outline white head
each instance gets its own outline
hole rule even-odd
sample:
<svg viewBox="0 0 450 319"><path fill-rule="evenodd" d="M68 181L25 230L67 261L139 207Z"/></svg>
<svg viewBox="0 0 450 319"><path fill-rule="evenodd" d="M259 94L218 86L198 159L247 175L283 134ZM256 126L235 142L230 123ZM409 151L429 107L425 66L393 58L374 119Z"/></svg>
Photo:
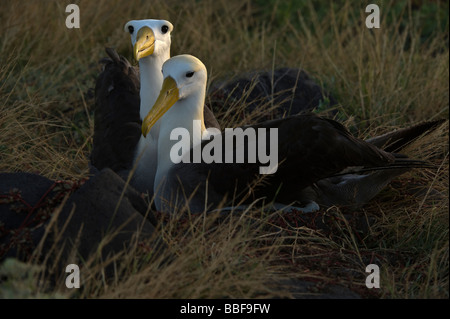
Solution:
<svg viewBox="0 0 450 319"><path fill-rule="evenodd" d="M157 56L163 54L170 56L171 34L173 26L169 21L163 20L145 19L147 20L132 20L126 23L124 30L130 34L133 47L134 57L136 61L151 55Z"/></svg>
<svg viewBox="0 0 450 319"><path fill-rule="evenodd" d="M204 97L206 89L207 75L207 71L205 65L196 57L189 55L180 55L171 58L164 63L162 69L164 80L161 91L154 105L143 121L142 128L142 132L145 137L151 128L177 101L186 100L193 97L200 102L201 112L203 115L203 109Z"/></svg>
<svg viewBox="0 0 450 319"><path fill-rule="evenodd" d="M207 77L207 71L205 65L197 58L191 55L184 54L173 57L165 62L162 68L163 76L165 81L170 77L175 81L178 92L178 99L181 100L197 92L206 85Z"/></svg>

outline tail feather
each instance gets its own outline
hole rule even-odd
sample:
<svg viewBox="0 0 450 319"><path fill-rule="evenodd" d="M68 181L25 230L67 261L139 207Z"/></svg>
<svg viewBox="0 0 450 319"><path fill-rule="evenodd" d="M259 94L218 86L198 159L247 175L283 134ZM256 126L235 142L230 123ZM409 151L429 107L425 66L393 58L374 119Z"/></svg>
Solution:
<svg viewBox="0 0 450 319"><path fill-rule="evenodd" d="M339 173L329 177L331 178L353 174L365 174L371 172L387 170L394 170L401 169L405 170L405 172L411 169L418 168L425 168L434 169L437 167L431 163L425 161L409 159L410 158L402 158L398 159L396 158L395 162L391 164L385 166L367 167L359 168L355 167L354 169L346 169L345 172Z"/></svg>
<svg viewBox="0 0 450 319"><path fill-rule="evenodd" d="M427 135L433 131L446 121L444 118L440 120L430 121L421 123L407 128L400 129L378 136L368 139L365 141L371 144L388 152L398 152L400 151L423 135Z"/></svg>

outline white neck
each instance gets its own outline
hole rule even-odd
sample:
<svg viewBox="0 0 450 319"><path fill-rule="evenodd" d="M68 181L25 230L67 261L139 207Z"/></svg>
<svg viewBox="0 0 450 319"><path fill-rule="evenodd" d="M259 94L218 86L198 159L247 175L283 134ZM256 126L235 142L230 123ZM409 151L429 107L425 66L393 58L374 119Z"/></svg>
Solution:
<svg viewBox="0 0 450 319"><path fill-rule="evenodd" d="M187 97L179 100L165 113L159 121L160 123L160 128L158 142L158 165L154 185L156 190L174 163L172 161L170 157L171 148L179 141L175 140L170 140L170 135L173 129L178 128L185 128L189 132L190 138L190 145L193 146L192 143L194 134L193 121L195 120L199 120L201 124L201 134L203 135L206 129L204 123L203 109L204 105L206 87L202 85L202 89L191 94Z"/></svg>
<svg viewBox="0 0 450 319"><path fill-rule="evenodd" d="M161 71L163 63L170 58L170 52L165 52L167 53L156 56L154 54L147 57L140 59L139 63L140 73L140 115L142 121L146 116L156 101L161 89L163 81L163 75Z"/></svg>
<svg viewBox="0 0 450 319"><path fill-rule="evenodd" d="M163 63L170 58L170 53L168 49L167 52L158 56L154 54L150 56L140 59L139 63L140 71L140 116L142 120L146 117L148 113L156 101L161 89L163 81L163 76L161 71ZM136 172L134 178L136 186L142 191L154 192L153 188L157 167L157 148L159 132L159 120L152 128L145 139L141 134L135 153L135 161L139 160L137 163Z"/></svg>

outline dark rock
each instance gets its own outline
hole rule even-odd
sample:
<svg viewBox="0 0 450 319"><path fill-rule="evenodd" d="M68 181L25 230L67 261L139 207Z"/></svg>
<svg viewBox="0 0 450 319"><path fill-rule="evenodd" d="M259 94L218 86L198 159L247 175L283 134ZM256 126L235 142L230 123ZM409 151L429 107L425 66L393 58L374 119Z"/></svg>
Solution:
<svg viewBox="0 0 450 319"><path fill-rule="evenodd" d="M151 212L147 212L148 205L133 188L129 186L125 188L125 182L110 169L105 169L88 181L70 196L53 224L51 218L46 221L39 227L29 228L28 235L31 239L33 248L38 247L46 231L49 231L39 248L38 257L41 261L45 259L48 266L60 274L65 272L60 267L64 266L70 262L80 265L94 255L103 260L128 248L136 240L154 253L164 248L155 231L154 225L156 221ZM2 194L8 193L11 188L16 188L20 190L23 197L32 204L36 203L54 182L37 175L17 173L19 174L2 174L1 186ZM23 214L20 218L15 216L10 203L4 203L0 205L1 219L5 229L12 229L23 222ZM9 256L16 257L17 251L11 248L3 257ZM115 234L107 243L102 242L107 234ZM57 207L52 207L53 214L59 213Z"/></svg>
<svg viewBox="0 0 450 319"><path fill-rule="evenodd" d="M2 173L0 176L0 260L9 256L14 256L23 259L30 255L36 245L31 238L34 232L39 232L45 218L46 214L41 208L48 205L48 201L54 199L57 191L55 182L39 175L28 173Z"/></svg>
<svg viewBox="0 0 450 319"><path fill-rule="evenodd" d="M32 207L36 206L46 192L50 190L54 182L42 176L29 173L2 173L0 176L0 194L2 201L0 207L0 221L12 228L19 228L23 222L25 217L24 213L20 212L9 205L4 205L7 203L12 203L13 198L21 199L17 201L25 206L25 203ZM51 196L54 195L54 191L52 191L47 195Z"/></svg>
<svg viewBox="0 0 450 319"><path fill-rule="evenodd" d="M124 181L110 169L104 169L73 194L65 205L57 219L56 227L52 227L52 231L45 243L42 255L48 254L54 244L63 248L63 261L70 257L72 263L81 264L90 257L95 256L101 260L105 259L128 249L133 245L134 241L145 243L146 247L150 247L155 252L160 252L163 246L155 231L154 225L156 221L151 212L146 210L148 206L139 193L130 186L126 186ZM112 235L109 241L103 242L107 235ZM72 254L74 249L77 254ZM59 240L54 239L60 236Z"/></svg>
<svg viewBox="0 0 450 319"><path fill-rule="evenodd" d="M238 100L248 105L243 112L252 118L252 113L256 113L260 112L261 108L266 109L273 105L277 107L268 112L254 118L258 122L275 119L316 110L328 110L337 105L336 100L322 88L303 70L290 68L282 68L272 71L259 71L241 75L236 79L220 82L213 83L209 93L210 98L209 103L215 113L224 108L228 108L233 103ZM335 111L330 110L330 115L334 115Z"/></svg>

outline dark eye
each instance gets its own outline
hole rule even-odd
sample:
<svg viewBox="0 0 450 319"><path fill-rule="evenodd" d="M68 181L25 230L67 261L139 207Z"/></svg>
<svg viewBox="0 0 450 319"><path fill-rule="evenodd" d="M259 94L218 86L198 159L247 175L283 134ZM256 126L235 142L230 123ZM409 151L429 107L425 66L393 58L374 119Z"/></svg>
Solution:
<svg viewBox="0 0 450 319"><path fill-rule="evenodd" d="M191 77L194 75L194 71L190 71L192 72L187 72L186 75L186 77L190 78Z"/></svg>
<svg viewBox="0 0 450 319"><path fill-rule="evenodd" d="M163 25L161 28L161 32L164 34L168 32L169 28L167 25Z"/></svg>
<svg viewBox="0 0 450 319"><path fill-rule="evenodd" d="M134 30L134 27L130 25L131 26L128 26L129 33L132 34L133 34Z"/></svg>

